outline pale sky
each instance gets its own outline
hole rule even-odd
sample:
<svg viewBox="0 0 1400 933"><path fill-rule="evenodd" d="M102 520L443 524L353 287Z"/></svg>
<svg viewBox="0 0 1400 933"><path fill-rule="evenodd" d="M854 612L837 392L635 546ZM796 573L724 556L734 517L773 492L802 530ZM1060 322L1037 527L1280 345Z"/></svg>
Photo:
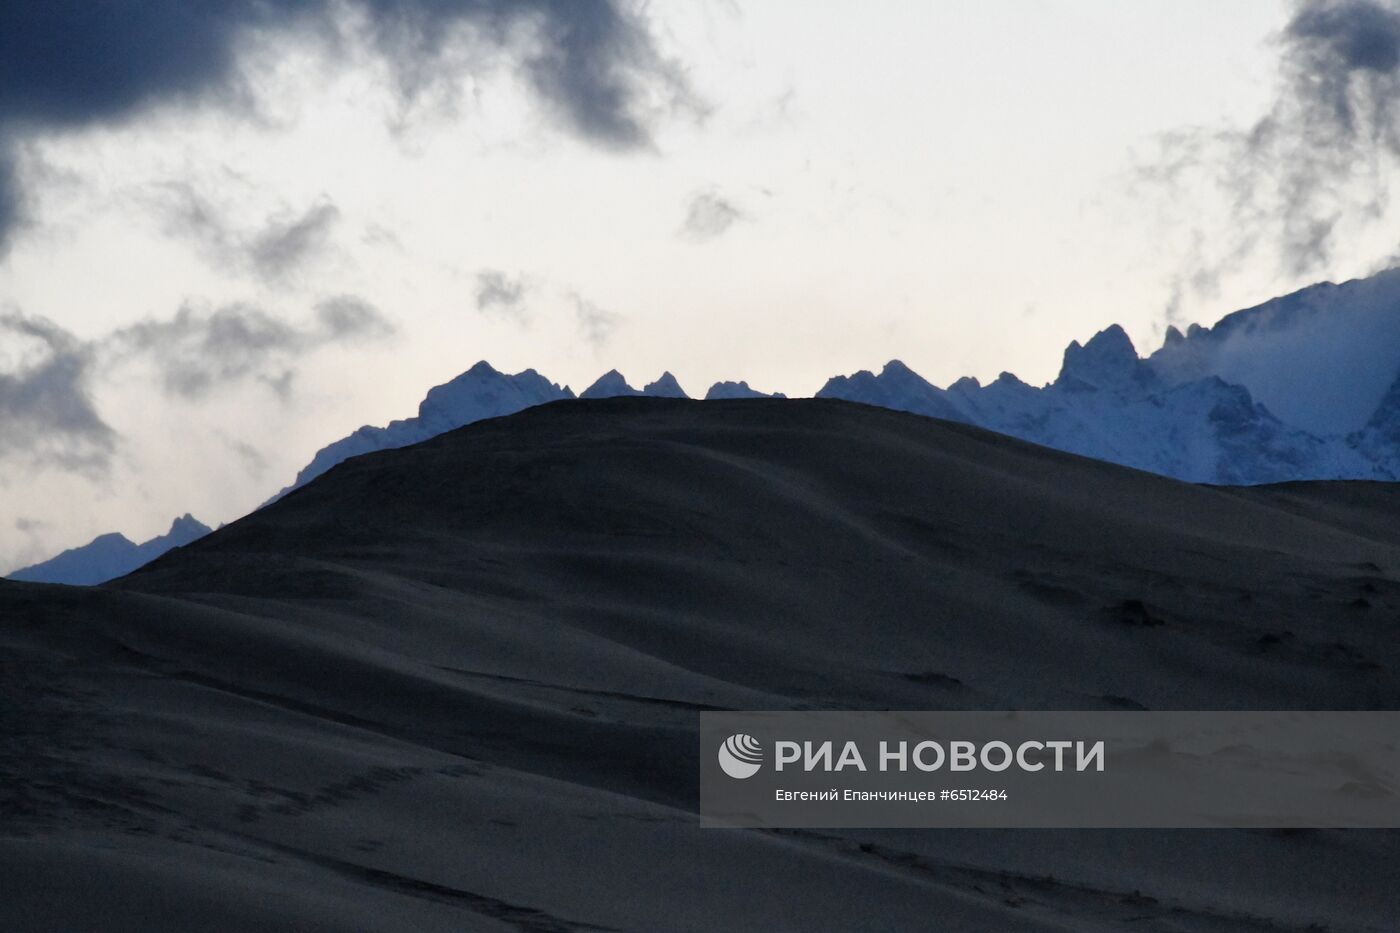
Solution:
<svg viewBox="0 0 1400 933"><path fill-rule="evenodd" d="M318 448L362 425L411 415L427 390L484 359L509 373L530 367L578 391L612 367L640 386L669 368L694 396L718 379L743 379L762 390L809 396L829 377L901 359L936 384L1009 370L1035 384L1054 379L1065 344L1121 322L1144 354L1159 346L1166 321L1212 323L1226 313L1322 279L1368 274L1396 245L1362 223L1333 256L1301 272L1264 247L1219 264L1236 222L1207 188L1172 192L1143 178L1166 134L1252 124L1277 95L1280 34L1294 7L1276 0L821 0L711 1L648 6L642 22L665 73L630 102L648 137L627 141L580 132L517 66L514 49L466 42L415 91L355 29L353 3L337 43L306 27L252 31L236 44L238 87L158 99L114 116L4 126L26 210L0 266L0 313L53 325L61 339L0 331L0 388L40 365L63 339L86 368L80 386L109 433L95 449L54 448L17 420L0 439L0 573L114 530L144 541L187 510L210 525L236 518L288 483ZM219 336L251 322L262 329L232 352ZM478 302L484 281L501 285L501 301Z"/></svg>

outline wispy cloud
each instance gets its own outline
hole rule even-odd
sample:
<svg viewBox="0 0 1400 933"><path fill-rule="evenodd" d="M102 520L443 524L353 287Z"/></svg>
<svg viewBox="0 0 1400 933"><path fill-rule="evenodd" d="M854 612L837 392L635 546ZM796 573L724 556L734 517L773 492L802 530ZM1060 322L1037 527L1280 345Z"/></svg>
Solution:
<svg viewBox="0 0 1400 933"><path fill-rule="evenodd" d="M252 304L228 304L208 310L186 304L169 319L149 319L121 328L104 339L100 349L111 358L121 360L141 359L153 363L168 394L197 401L219 386L254 378L285 395L291 378L288 365L298 357L332 343L385 337L393 332L393 326L376 308L356 297L344 296L321 301L309 323L289 323Z"/></svg>
<svg viewBox="0 0 1400 933"><path fill-rule="evenodd" d="M282 208L251 229L242 229L229 219L225 210L206 197L192 184L181 181L167 181L142 192L136 198L140 204L155 211L166 235L191 244L221 268L249 271L268 281L282 281L330 249L332 232L342 216L339 208L326 197L301 210Z"/></svg>
<svg viewBox="0 0 1400 933"><path fill-rule="evenodd" d="M522 324L528 319L524 300L531 286L523 276L512 277L499 270L488 269L478 272L476 279L475 305L478 311L511 319Z"/></svg>
<svg viewBox="0 0 1400 933"><path fill-rule="evenodd" d="M1400 166L1400 5L1392 0L1304 0L1294 3L1289 22L1277 38L1278 60L1277 90L1269 110L1249 125L1185 128L1161 136L1157 153L1140 166L1140 177L1172 195L1196 185L1228 207L1227 231L1207 237L1198 233L1186 262L1190 266L1175 287L1178 302L1183 290L1197 291L1205 298L1224 273L1252 256L1272 256L1283 273L1299 276L1320 272L1336 253L1343 231L1361 229L1386 215L1395 169Z"/></svg>
<svg viewBox="0 0 1400 933"><path fill-rule="evenodd" d="M326 248L331 230L340 218L340 210L333 204L323 200L299 215L271 217L266 227L250 240L247 246L247 254L253 267L265 277L276 278L283 276Z"/></svg>
<svg viewBox="0 0 1400 933"><path fill-rule="evenodd" d="M269 465L265 457L253 446L247 442L227 435L222 432L215 432L233 456L241 463L248 474L254 477L261 477L266 473Z"/></svg>
<svg viewBox="0 0 1400 933"><path fill-rule="evenodd" d="M617 313L606 310L576 294L572 296L577 324L583 338L596 350L606 344L620 323L621 318Z"/></svg>
<svg viewBox="0 0 1400 933"><path fill-rule="evenodd" d="M721 236L737 223L748 218L747 214L731 201L715 191L707 191L696 194L690 201L679 234L692 242L704 242Z"/></svg>

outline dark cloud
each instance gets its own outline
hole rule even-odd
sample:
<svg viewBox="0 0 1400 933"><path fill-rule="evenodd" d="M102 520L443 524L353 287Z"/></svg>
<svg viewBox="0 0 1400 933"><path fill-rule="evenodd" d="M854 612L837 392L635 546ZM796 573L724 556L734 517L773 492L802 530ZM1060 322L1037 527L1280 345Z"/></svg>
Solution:
<svg viewBox="0 0 1400 933"><path fill-rule="evenodd" d="M75 470L95 470L106 467L117 437L96 411L90 391L94 360L91 348L52 322L11 311L0 313L0 348L12 353L0 367L0 460L15 457L35 463L51 463Z"/></svg>
<svg viewBox="0 0 1400 933"><path fill-rule="evenodd" d="M192 185L184 182L165 182L142 194L139 199L153 208L163 218L164 233L194 244L221 268L246 269L272 282L283 279L330 249L332 232L342 216L339 209L326 197L300 212L285 208L268 217L264 223L252 230L240 229L226 218L224 210L214 204Z"/></svg>
<svg viewBox="0 0 1400 933"><path fill-rule="evenodd" d="M722 235L736 223L746 218L746 214L731 202L716 192L701 192L693 197L688 207L686 217L681 228L682 237L697 242L709 240Z"/></svg>
<svg viewBox="0 0 1400 933"><path fill-rule="evenodd" d="M606 146L633 147L649 144L652 121L662 110L693 102L682 72L658 52L640 0L99 0L47 0L31 3L0 3L0 142L28 134L77 128L129 118L154 105L237 97L241 79L237 58L245 38L298 29L335 41L347 10L364 18L379 50L410 87L452 76L465 60L452 52L452 38L470 30L472 39L504 51L517 64L539 96L575 134ZM0 224L20 200L13 174L0 166ZM0 225L0 246L11 227Z"/></svg>
<svg viewBox="0 0 1400 933"><path fill-rule="evenodd" d="M169 320L147 320L119 329L104 340L103 347L116 360L145 360L153 364L167 393L197 401L221 385L257 378L281 396L290 391L292 375L288 362L331 343L384 337L393 332L393 327L375 307L357 298L347 296L330 299L318 305L313 320L301 326L288 323L250 304L230 304L208 311L185 305Z"/></svg>
<svg viewBox="0 0 1400 933"><path fill-rule="evenodd" d="M529 286L523 277L511 277L499 270L483 270L478 273L475 300L478 311L510 318L522 323L526 316L524 301Z"/></svg>
<svg viewBox="0 0 1400 933"><path fill-rule="evenodd" d="M646 145L650 142L647 96L695 106L681 71L661 57L635 9L615 0L543 0L519 5L524 8L533 7L539 31L538 47L526 59L526 68L538 93L555 107L577 133L596 142L621 147Z"/></svg>
<svg viewBox="0 0 1400 933"><path fill-rule="evenodd" d="M1198 239L1191 258L1203 287L1212 288L1220 275L1251 256L1273 254L1284 273L1299 276L1320 272L1334 255L1345 232L1360 229L1384 216L1390 197L1390 180L1400 163L1400 4L1392 0L1305 0L1294 4L1288 24L1276 40L1279 53L1278 91L1268 112L1248 127L1194 128L1162 136L1159 156L1143 166L1143 177L1174 194L1191 185L1201 186L1228 204L1230 232L1203 245Z"/></svg>
<svg viewBox="0 0 1400 933"><path fill-rule="evenodd" d="M19 227L22 218L21 209L21 193L16 175L13 155L1 130L0 133L0 258L5 254L11 233Z"/></svg>

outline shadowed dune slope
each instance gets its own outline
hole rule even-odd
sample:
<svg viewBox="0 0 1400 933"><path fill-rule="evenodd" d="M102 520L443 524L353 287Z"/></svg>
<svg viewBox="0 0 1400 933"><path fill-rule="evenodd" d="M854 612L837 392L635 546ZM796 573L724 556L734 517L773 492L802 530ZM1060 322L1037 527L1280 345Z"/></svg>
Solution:
<svg viewBox="0 0 1400 933"><path fill-rule="evenodd" d="M990 930L1159 930L1392 929L1400 910L1400 836L1389 832L703 832L696 827L696 712L706 709L864 708L1253 709L1400 708L1400 487L1352 482L1230 489L1193 486L1051 451L970 427L835 401L619 399L555 403L342 464L308 486L116 583L90 590L0 582L0 871L17 882L0 899L3 929L182 929L409 930L905 929Z"/></svg>

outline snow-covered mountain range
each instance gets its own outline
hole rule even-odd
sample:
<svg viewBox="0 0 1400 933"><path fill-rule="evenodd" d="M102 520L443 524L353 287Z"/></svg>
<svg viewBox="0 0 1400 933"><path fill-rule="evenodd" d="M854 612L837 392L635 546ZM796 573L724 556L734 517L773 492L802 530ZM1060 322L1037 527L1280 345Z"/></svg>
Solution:
<svg viewBox="0 0 1400 933"><path fill-rule="evenodd" d="M1225 317L1213 327L1169 328L1162 348L1143 358L1117 324L1066 348L1059 376L1046 386L1032 387L1008 372L986 385L967 377L940 389L896 359L880 369L831 378L816 397L838 398L972 424L1051 447L1192 482L1234 485L1318 479L1400 480L1400 269L1340 285L1320 284ZM531 370L506 375L483 361L427 394L416 415L382 427L366 426L321 449L274 500L355 455L410 445L476 421L575 396L573 391ZM11 576L16 579L89 584L116 577L209 530L185 515L167 535L136 546L120 535L108 535ZM585 399L625 396L688 397L669 371L639 390L614 369L577 395ZM720 382L706 391L705 399L766 397L743 382Z"/></svg>
<svg viewBox="0 0 1400 933"><path fill-rule="evenodd" d="M483 360L447 383L432 388L420 404L416 416L392 422L385 427L365 426L321 449L297 475L293 483L274 496L274 500L311 481L342 461L369 452L408 446L476 421L510 414L532 406L575 397L569 388L551 382L531 369L509 376L499 372Z"/></svg>
<svg viewBox="0 0 1400 933"><path fill-rule="evenodd" d="M511 375L500 372L483 360L453 380L429 390L415 417L392 422L386 427L365 426L320 450L289 486L278 493L275 499L305 484L347 458L370 452L407 446L480 420L511 414L535 405L576 397L569 387L553 383L532 369ZM670 371L640 389L633 388L619 372L612 369L576 396L583 399L635 396L689 398ZM723 382L711 387L705 398L768 397L742 383Z"/></svg>
<svg viewBox="0 0 1400 933"><path fill-rule="evenodd" d="M1400 271L1339 285L1323 284L1228 316L1212 328L1169 329L1163 347L1142 359L1121 326L1109 327L1081 346L1076 340L1066 350L1058 379L1043 387L1031 387L1007 372L986 386L968 377L943 389L932 385L898 361L889 362L878 375L868 371L829 380L817 397L840 398L968 423L1059 449L1193 482L1238 485L1317 479L1400 480Z"/></svg>

